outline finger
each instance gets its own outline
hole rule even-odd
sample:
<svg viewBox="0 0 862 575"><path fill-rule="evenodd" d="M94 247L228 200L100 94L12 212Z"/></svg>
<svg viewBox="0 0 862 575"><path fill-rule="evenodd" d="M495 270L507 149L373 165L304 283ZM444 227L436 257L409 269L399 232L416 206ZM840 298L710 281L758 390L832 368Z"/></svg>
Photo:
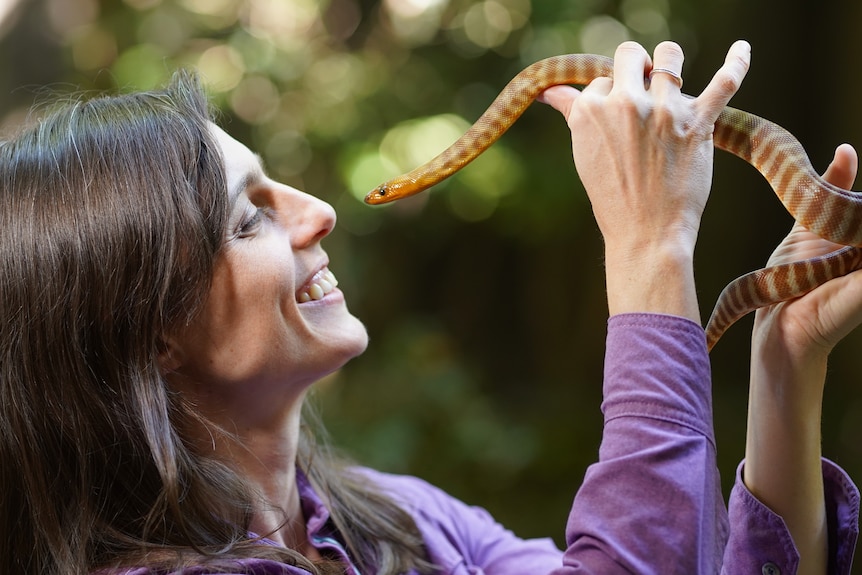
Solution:
<svg viewBox="0 0 862 575"><path fill-rule="evenodd" d="M846 189L851 189L856 177L858 165L858 159L855 149L849 144L842 144L836 149L834 157L823 176L825 180L834 185Z"/></svg>
<svg viewBox="0 0 862 575"><path fill-rule="evenodd" d="M641 45L631 41L627 41L619 45L614 55L613 83L614 89L619 89L629 91L633 93L645 91L644 82L647 73L652 67L649 55Z"/></svg>
<svg viewBox="0 0 862 575"><path fill-rule="evenodd" d="M649 82L650 90L660 95L665 95L669 93L679 93L682 87L682 79L681 75L684 58L683 52L680 46L674 42L666 41L659 44L654 51L654 65L649 74Z"/></svg>
<svg viewBox="0 0 862 575"><path fill-rule="evenodd" d="M724 63L701 94L695 101L695 105L704 120L710 124L714 124L721 112L739 88L749 68L751 55L750 45L744 39L734 43L729 50Z"/></svg>
<svg viewBox="0 0 862 575"><path fill-rule="evenodd" d="M575 101L581 94L579 90L569 85L557 85L547 89L536 98L537 101L548 105L561 113L567 119Z"/></svg>

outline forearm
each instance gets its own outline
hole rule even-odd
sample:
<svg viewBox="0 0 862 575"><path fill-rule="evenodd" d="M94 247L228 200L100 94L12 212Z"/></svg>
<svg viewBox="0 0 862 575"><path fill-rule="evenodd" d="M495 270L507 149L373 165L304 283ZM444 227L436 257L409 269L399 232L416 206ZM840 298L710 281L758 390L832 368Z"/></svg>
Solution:
<svg viewBox="0 0 862 575"><path fill-rule="evenodd" d="M821 458L821 412L823 384L826 372L826 356L807 356L790 352L777 342L759 341L756 337L752 349L752 359L746 458L742 479L754 496L783 518L799 552L800 559L799 574L826 574L828 550L827 528Z"/></svg>
<svg viewBox="0 0 862 575"><path fill-rule="evenodd" d="M849 572L848 546L851 558L858 510L857 492L850 482L836 490L836 481L824 481L823 470L834 470L821 462L821 412L828 355L836 344L862 321L862 279L854 273L832 280L800 298L758 310L753 329L750 397L746 459L742 479L747 490L734 488L734 492L753 496L779 516L798 549L800 574L823 574L831 564L837 573ZM771 255L767 265L774 266L825 255L840 247L812 234L797 224ZM832 184L847 189L852 188L857 162L855 150L849 144L836 148L835 157L823 177ZM834 502L835 491L845 491L855 500L851 510L843 515ZM831 546L834 555L826 560Z"/></svg>
<svg viewBox="0 0 862 575"><path fill-rule="evenodd" d="M725 542L726 518L716 465L712 429L710 369L702 327L681 318L644 314L624 314L610 318L606 359L603 409L605 424L598 462L590 467L572 508L567 531L567 564L579 564L582 570L558 571L555 575L566 573L632 573L649 574L717 572Z"/></svg>

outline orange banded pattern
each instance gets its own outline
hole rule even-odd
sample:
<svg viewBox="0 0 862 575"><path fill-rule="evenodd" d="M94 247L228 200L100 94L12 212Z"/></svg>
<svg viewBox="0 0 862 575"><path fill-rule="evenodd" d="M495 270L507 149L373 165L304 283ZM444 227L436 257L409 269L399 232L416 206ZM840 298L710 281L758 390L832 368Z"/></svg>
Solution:
<svg viewBox="0 0 862 575"><path fill-rule="evenodd" d="M722 292L706 328L709 349L737 319L760 307L798 297L831 279L862 267L862 229L862 195L833 186L821 178L812 165L801 143L790 133L773 122L737 109L725 107L715 125L714 145L747 161L764 176L790 214L804 226L821 237L853 248L844 248L823 257L755 271L736 279ZM585 85L595 78L612 75L613 61L607 57L584 54L571 54L544 59L529 66L515 76L467 132L435 158L407 173L381 185L367 194L364 200L370 204L383 204L419 193L447 178L468 164L494 143L522 114L537 96L550 86L562 84Z"/></svg>

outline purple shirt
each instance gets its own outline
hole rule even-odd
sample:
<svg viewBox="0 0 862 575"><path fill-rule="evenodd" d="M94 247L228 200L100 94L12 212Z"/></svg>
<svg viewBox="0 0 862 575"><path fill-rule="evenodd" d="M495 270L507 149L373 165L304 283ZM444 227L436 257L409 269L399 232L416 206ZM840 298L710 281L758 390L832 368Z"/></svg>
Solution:
<svg viewBox="0 0 862 575"><path fill-rule="evenodd" d="M417 478L363 470L413 516L422 534L432 561L441 566L440 575L560 575L629 573L648 574L696 573L757 574L776 566L774 573L794 573L798 554L782 520L750 495L738 477L730 500L730 527L720 488L713 437L710 368L702 327L684 318L652 314L627 314L611 317L608 323L603 409L605 425L598 461L589 468L573 503L566 530L567 550L558 550L550 539L522 540L498 523L485 510L465 504ZM830 534L831 573L848 574L857 532L859 494L852 482L835 465L824 463ZM298 481L310 540L317 548L333 550L349 562L327 520L329 512L302 476ZM298 568L261 560L244 560L239 571L265 575L307 573ZM144 575L147 569L127 571L128 575ZM349 568L349 575L368 575Z"/></svg>

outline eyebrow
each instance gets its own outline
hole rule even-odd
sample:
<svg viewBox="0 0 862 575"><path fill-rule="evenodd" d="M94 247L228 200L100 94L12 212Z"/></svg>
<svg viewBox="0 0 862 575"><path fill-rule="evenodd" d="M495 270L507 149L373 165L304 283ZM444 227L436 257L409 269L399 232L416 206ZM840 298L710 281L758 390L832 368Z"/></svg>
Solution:
<svg viewBox="0 0 862 575"><path fill-rule="evenodd" d="M254 167L247 171L239 181L228 191L229 207L230 212L233 212L235 206L238 199L243 192L254 184L263 179L264 173L261 156L254 153L255 163Z"/></svg>

